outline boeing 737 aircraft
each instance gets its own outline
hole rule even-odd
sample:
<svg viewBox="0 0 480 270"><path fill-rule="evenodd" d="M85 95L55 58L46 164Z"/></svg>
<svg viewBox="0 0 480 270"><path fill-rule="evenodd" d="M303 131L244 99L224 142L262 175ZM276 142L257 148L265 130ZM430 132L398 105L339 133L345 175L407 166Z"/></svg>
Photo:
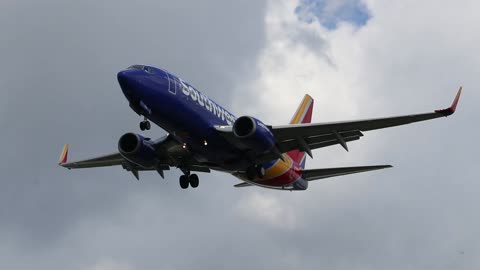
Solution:
<svg viewBox="0 0 480 270"><path fill-rule="evenodd" d="M180 169L183 173L179 180L181 188L196 188L199 184L199 177L192 172L209 172L213 170L229 173L243 181L234 187L258 186L268 188L284 190L307 190L309 181L387 168L392 167L388 165L310 169L305 169L306 154L312 157L312 150L338 144L348 151L347 143L361 138L366 131L396 126L448 116L454 113L461 93L461 86L452 104L449 108L426 113L384 118L339 122L311 123L314 100L306 94L288 125L274 126L268 125L251 116L242 116L238 118L189 84L178 77L162 69L143 65L134 65L117 74L118 82L132 110L145 118L140 124L141 131L150 129L150 121L167 131L168 135L156 140L134 133L126 133L118 140L118 152L82 161L68 162L68 143L64 147L58 164L69 169L98 167L119 165L139 179L139 171L157 171L164 179L164 171L174 167Z"/></svg>

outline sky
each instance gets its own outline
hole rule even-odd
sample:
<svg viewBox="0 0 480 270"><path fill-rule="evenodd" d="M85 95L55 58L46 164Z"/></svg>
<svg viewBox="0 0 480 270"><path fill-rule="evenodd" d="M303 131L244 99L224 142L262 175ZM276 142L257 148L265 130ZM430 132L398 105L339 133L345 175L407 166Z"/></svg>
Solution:
<svg viewBox="0 0 480 270"><path fill-rule="evenodd" d="M480 77L480 19L477 15L479 1L282 0L260 1L113 1L5 0L0 2L0 150L1 188L0 193L0 269L132 270L136 269L476 269L480 267L480 217L478 211L480 184L476 175L479 147L476 141ZM448 118L366 133L360 141L350 143L348 154L339 146L315 150L313 159L307 160L307 168L392 164L392 169L313 182L305 192L284 192L255 188L234 189L239 180L223 173L200 174L200 188L183 190L178 185L179 170L167 171L165 181L155 173L142 173L140 181L118 167L68 171L57 166L57 162L63 143L70 143L70 160L81 159L116 151L118 138L124 133L138 130L139 117L129 108L116 80L116 73L131 64L146 64L164 68L184 79L238 116L252 115L273 126L287 123L306 92L315 99L313 122L326 122L427 112L448 106L461 84L464 91L455 115ZM166 133L157 127L143 134L151 137L161 137Z"/></svg>

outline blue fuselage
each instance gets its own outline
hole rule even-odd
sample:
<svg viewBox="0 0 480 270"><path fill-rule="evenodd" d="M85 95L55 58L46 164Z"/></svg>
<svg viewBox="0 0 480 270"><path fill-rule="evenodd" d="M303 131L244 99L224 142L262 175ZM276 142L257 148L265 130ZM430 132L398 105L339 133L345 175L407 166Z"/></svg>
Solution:
<svg viewBox="0 0 480 270"><path fill-rule="evenodd" d="M198 161L212 163L229 170L242 169L249 165L248 160L242 157L243 153L230 145L224 138L214 131L213 126L232 125L236 117L231 113L186 82L174 75L157 68L142 66L133 66L128 69L118 73L117 77L123 92L135 112L144 116L168 132L181 143L185 143Z"/></svg>

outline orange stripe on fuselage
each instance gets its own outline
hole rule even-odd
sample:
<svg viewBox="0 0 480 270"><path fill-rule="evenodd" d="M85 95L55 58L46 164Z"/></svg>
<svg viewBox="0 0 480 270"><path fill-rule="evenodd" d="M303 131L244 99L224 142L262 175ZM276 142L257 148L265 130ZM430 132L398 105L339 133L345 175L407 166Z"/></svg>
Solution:
<svg viewBox="0 0 480 270"><path fill-rule="evenodd" d="M280 159L269 169L266 172L265 178L268 179L274 178L279 176L283 174L289 170L292 166L292 162L291 158L285 155L284 156L285 161L280 160Z"/></svg>
<svg viewBox="0 0 480 270"><path fill-rule="evenodd" d="M283 156L285 161L278 159L274 165L270 168L266 170L264 178L257 178L253 181L261 184L264 182L270 182L276 178L280 180L281 176L290 171L293 167L293 160L289 155L285 154ZM291 121L290 124L298 124L302 123L303 119L308 111L312 105L313 99L308 95L306 95L303 100L301 104L298 108ZM282 180L283 181L291 181L287 179Z"/></svg>
<svg viewBox="0 0 480 270"><path fill-rule="evenodd" d="M272 167L267 170L266 170L264 178L257 178L253 181L260 183L264 181L270 180L280 176L284 174L289 171L292 167L293 166L293 162L291 158L289 156L285 155L284 156L285 161L283 161L279 159Z"/></svg>

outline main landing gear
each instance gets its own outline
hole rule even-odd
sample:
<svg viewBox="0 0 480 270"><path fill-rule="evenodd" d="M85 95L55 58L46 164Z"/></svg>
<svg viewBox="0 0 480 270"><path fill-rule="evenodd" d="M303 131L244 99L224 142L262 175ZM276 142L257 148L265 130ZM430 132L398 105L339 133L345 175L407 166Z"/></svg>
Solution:
<svg viewBox="0 0 480 270"><path fill-rule="evenodd" d="M198 175L194 174L190 174L192 175L184 175L180 176L179 181L180 185L182 189L187 189L189 185L193 188L197 188L199 184L199 179Z"/></svg>
<svg viewBox="0 0 480 270"><path fill-rule="evenodd" d="M146 119L148 118L145 118L144 121L140 122L139 126L142 131L146 130L150 130L151 126L150 122Z"/></svg>

